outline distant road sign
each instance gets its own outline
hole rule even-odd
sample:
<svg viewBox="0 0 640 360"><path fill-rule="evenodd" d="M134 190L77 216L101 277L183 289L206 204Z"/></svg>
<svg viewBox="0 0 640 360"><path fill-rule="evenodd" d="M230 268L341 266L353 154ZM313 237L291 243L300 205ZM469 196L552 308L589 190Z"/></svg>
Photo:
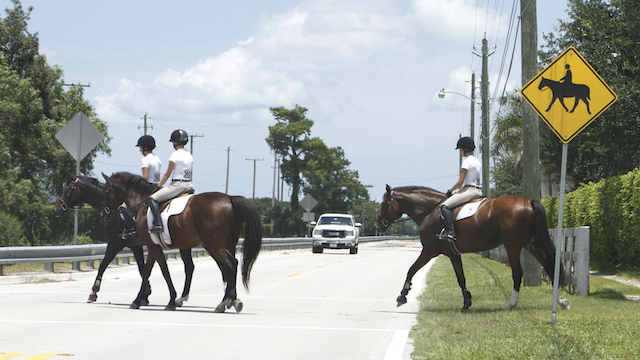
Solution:
<svg viewBox="0 0 640 360"><path fill-rule="evenodd" d="M527 84L520 91L525 100L529 103L564 143L569 142L619 98L586 60L582 57L574 47L569 47Z"/></svg>
<svg viewBox="0 0 640 360"><path fill-rule="evenodd" d="M316 206L318 202L311 195L307 194L306 194L304 198L300 201L300 205L308 212L309 212Z"/></svg>
<svg viewBox="0 0 640 360"><path fill-rule="evenodd" d="M84 113L78 112L55 136L56 138L78 163L85 157L104 139L104 135L94 126Z"/></svg>

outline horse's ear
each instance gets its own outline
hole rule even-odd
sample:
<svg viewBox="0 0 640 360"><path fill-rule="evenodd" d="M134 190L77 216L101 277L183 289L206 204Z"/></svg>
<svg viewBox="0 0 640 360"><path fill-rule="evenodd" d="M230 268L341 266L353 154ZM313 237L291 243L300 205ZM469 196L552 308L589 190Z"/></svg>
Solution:
<svg viewBox="0 0 640 360"><path fill-rule="evenodd" d="M392 189L387 183L386 188L387 193L389 193L393 190Z"/></svg>
<svg viewBox="0 0 640 360"><path fill-rule="evenodd" d="M77 179L77 176L76 175L72 173L68 173L68 176L69 180L73 181Z"/></svg>
<svg viewBox="0 0 640 360"><path fill-rule="evenodd" d="M110 179L110 177L103 173L102 174L103 178L107 181L111 180Z"/></svg>

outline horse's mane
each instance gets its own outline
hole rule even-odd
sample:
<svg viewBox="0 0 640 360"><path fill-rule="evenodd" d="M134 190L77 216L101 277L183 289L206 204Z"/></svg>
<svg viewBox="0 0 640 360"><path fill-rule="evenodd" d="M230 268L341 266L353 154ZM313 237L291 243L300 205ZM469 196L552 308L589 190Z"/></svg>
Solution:
<svg viewBox="0 0 640 360"><path fill-rule="evenodd" d="M100 182L99 181L98 179L90 177L84 176L80 176L78 177L81 181L81 182L100 191L101 192L104 190L105 184Z"/></svg>
<svg viewBox="0 0 640 360"><path fill-rule="evenodd" d="M405 193L420 192L424 191L425 192L429 192L438 194L442 194L442 193L438 191L428 187L420 186L402 186L404 187L399 187L393 188L393 191L396 191Z"/></svg>
<svg viewBox="0 0 640 360"><path fill-rule="evenodd" d="M120 186L125 189L130 190L134 189L138 192L145 192L148 194L155 192L159 187L155 184L150 183L140 176L127 172L119 172L112 174L111 179L120 179Z"/></svg>

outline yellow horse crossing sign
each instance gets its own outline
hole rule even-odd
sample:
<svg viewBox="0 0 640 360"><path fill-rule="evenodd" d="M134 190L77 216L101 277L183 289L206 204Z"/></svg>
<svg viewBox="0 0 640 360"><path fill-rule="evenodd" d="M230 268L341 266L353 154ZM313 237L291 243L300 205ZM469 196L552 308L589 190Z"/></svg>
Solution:
<svg viewBox="0 0 640 360"><path fill-rule="evenodd" d="M617 100L617 96L600 76L592 67L578 52L574 47L569 47L519 91L523 97L536 111L564 143L571 141L575 136L592 122L605 110Z"/></svg>

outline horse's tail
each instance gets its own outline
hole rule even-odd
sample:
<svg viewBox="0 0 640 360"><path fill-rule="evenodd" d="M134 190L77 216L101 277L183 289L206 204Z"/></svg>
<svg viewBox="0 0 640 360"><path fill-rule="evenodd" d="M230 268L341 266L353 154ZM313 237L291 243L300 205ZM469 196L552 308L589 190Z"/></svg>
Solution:
<svg viewBox="0 0 640 360"><path fill-rule="evenodd" d="M243 222L245 223L245 235L242 248L243 250L242 277L245 289L248 289L250 273L260 251L262 243L262 226L260 217L253 203L244 197L240 196L232 196L230 198L234 211L235 218L234 231L236 226L241 227ZM237 233L235 230L233 233Z"/></svg>
<svg viewBox="0 0 640 360"><path fill-rule="evenodd" d="M531 200L531 204L533 208L534 212L532 231L532 239L525 244L525 248L535 257L543 267L550 278L553 282L554 277L556 248L549 234L545 209L541 202L537 200ZM561 263L559 276L560 282L560 286L564 286L564 270Z"/></svg>

